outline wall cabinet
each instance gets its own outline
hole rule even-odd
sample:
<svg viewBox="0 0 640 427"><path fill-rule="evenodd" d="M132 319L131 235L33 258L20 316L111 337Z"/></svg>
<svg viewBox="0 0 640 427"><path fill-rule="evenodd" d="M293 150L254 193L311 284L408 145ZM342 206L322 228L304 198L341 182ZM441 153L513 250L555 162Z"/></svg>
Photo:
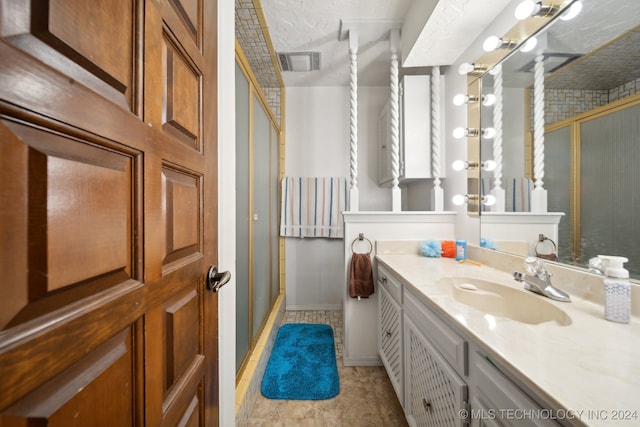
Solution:
<svg viewBox="0 0 640 427"><path fill-rule="evenodd" d="M404 283L384 266L379 265L377 270L378 286L380 290L379 314L379 353L404 410L409 426L435 426L556 426L560 425L545 415L552 412L541 410L545 406L539 398L511 379L506 373L481 346L435 312L421 299L420 292ZM398 365L397 354L401 354L401 361Z"/></svg>
<svg viewBox="0 0 640 427"><path fill-rule="evenodd" d="M406 182L419 179L431 178L431 111L430 76L420 75L408 75L403 77L399 84L399 182ZM385 104L380 114L378 122L378 185L391 185L393 177L392 170L391 109L390 101Z"/></svg>

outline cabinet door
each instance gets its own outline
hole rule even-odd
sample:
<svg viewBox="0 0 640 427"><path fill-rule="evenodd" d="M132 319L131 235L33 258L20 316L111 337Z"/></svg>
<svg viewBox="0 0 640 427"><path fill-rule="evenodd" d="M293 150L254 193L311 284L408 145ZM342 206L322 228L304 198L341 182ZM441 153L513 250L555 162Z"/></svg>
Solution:
<svg viewBox="0 0 640 427"><path fill-rule="evenodd" d="M388 100L379 115L378 124L378 184L381 185L389 184L393 178L392 172L391 143L390 109L390 103Z"/></svg>
<svg viewBox="0 0 640 427"><path fill-rule="evenodd" d="M463 426L465 422L465 414L468 389L466 384L448 364L421 332L409 316L405 315L404 320L405 385L405 402L404 406L408 421L411 426Z"/></svg>
<svg viewBox="0 0 640 427"><path fill-rule="evenodd" d="M521 389L494 366L493 362L477 352L474 358L475 385L473 393L481 403L480 407L481 411L473 414L473 418L484 418L486 423L481 425L496 425L487 423L491 420L499 421L497 425L518 427L531 426L557 427L558 423L548 418L552 411L544 410Z"/></svg>
<svg viewBox="0 0 640 427"><path fill-rule="evenodd" d="M384 287L380 287L379 300L379 333L378 337L379 351L380 356L395 390L401 404L403 404L402 369L403 365L402 348L401 306L395 301Z"/></svg>
<svg viewBox="0 0 640 427"><path fill-rule="evenodd" d="M422 75L408 75L403 77L401 84L400 115L400 131L401 135L400 148L400 180L424 179L431 177L431 105L430 76Z"/></svg>

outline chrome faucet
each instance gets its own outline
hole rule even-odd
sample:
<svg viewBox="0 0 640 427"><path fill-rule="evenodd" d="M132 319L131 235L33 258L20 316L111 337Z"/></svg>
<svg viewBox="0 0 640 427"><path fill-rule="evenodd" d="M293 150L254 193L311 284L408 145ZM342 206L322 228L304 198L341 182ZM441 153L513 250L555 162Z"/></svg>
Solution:
<svg viewBox="0 0 640 427"><path fill-rule="evenodd" d="M532 257L527 257L525 260L525 268L529 274L525 274L518 272L514 272L513 275L514 279L523 283L525 289L542 295L557 301L566 302L570 302L571 300L569 295L562 291L554 287L551 283L551 274L546 269L543 261L538 258Z"/></svg>

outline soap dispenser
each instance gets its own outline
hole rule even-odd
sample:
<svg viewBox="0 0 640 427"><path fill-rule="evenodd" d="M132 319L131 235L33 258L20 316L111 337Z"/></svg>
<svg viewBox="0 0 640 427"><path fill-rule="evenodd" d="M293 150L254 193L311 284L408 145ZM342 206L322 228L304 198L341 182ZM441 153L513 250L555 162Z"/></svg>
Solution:
<svg viewBox="0 0 640 427"><path fill-rule="evenodd" d="M623 323L629 323L630 319L631 299L631 288L629 280L629 274L627 270L623 268L623 264L629 260L624 257L597 255L603 262L605 267L604 272L605 277L604 281L605 293L605 319L612 321Z"/></svg>

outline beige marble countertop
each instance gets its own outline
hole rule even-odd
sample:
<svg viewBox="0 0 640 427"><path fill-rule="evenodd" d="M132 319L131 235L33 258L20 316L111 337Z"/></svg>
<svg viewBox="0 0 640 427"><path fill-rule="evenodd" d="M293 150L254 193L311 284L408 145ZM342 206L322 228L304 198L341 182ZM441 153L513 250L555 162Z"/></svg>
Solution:
<svg viewBox="0 0 640 427"><path fill-rule="evenodd" d="M508 372L557 409L574 410L574 424L592 426L640 426L640 318L633 316L630 324L621 324L605 320L603 306L569 292L573 301L569 303L557 302L541 296L564 311L571 319L571 325L562 326L554 321L533 325L495 316L487 318L484 313L455 300L449 287L437 281L446 277L470 277L499 283L525 292L521 284L513 279L512 272L503 271L484 265L461 264L452 259L442 258L426 258L410 251L402 252L378 249L377 259L409 285L420 291L425 302L491 354ZM623 414L627 420L614 420ZM563 288L553 281L555 286Z"/></svg>

